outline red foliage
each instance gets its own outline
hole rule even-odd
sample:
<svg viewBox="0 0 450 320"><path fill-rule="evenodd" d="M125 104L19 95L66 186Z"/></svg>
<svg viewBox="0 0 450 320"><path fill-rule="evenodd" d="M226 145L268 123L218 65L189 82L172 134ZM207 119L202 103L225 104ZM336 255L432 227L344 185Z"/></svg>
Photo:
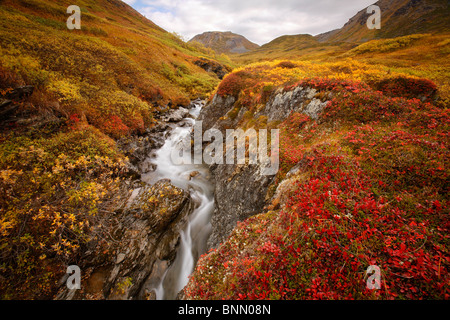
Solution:
<svg viewBox="0 0 450 320"><path fill-rule="evenodd" d="M386 79L382 81L372 84L375 89L381 91L386 95L394 97L402 97L410 99L417 98L423 99L427 101L431 101L435 96L437 92L437 88L436 84L431 81L427 79L419 79L402 77L398 77L393 79Z"/></svg>
<svg viewBox="0 0 450 320"><path fill-rule="evenodd" d="M108 117L102 121L100 123L98 126L102 131L114 138L119 138L130 133L131 131L129 127L125 125L122 121L122 119L115 115L113 115Z"/></svg>
<svg viewBox="0 0 450 320"><path fill-rule="evenodd" d="M450 119L448 111L418 100L391 96L361 83L324 79L310 79L284 89L291 90L297 86L307 86L333 93L333 98L324 111L319 124L301 114L293 114L280 125L281 133L280 157L282 169L279 176L283 177L296 164L298 169L298 180L291 183L280 211L267 216L257 216L240 223L228 241L202 258L186 290L187 297L201 299L450 299L450 255L448 245L450 239L449 198L449 131ZM366 288L365 272L370 265L378 265L382 271L381 290L372 291ZM342 132L334 133L341 138L339 144L319 143L312 144L319 135L325 135L337 122L342 123Z"/></svg>
<svg viewBox="0 0 450 320"><path fill-rule="evenodd" d="M158 87L148 87L150 88L141 89L140 91L139 98L144 101L149 102L154 102L159 100L163 98L163 91Z"/></svg>
<svg viewBox="0 0 450 320"><path fill-rule="evenodd" d="M247 243L251 243L255 250L242 253L242 249L233 247L234 240L224 244L217 250L203 257L186 292L187 296L205 299L284 299L361 299L365 298L402 299L417 299L450 297L450 290L448 286L450 258L446 247L442 245L450 240L448 217L441 214L444 204L431 200L429 206L419 209L422 213L412 216L403 208L400 201L391 201L372 192L373 186L379 187L377 181L364 173L358 164L346 161L343 156L327 156L324 150L316 149L313 156L303 166L312 174L306 182L298 181L286 205L276 218L261 223L261 218L251 218L239 225L236 233ZM366 286L365 273L369 265L378 265L382 270L381 290L371 291ZM202 279L209 268L208 263L215 266L215 272L225 272L228 280L220 292L213 286L218 282Z"/></svg>
<svg viewBox="0 0 450 320"><path fill-rule="evenodd" d="M75 114L70 115L69 119L68 120L68 124L69 128L73 130L77 129L77 127L81 120L80 115L79 115L75 113Z"/></svg>
<svg viewBox="0 0 450 320"><path fill-rule="evenodd" d="M244 71L239 71L239 72L228 74L220 84L216 93L220 96L225 96L229 95L233 96L237 98L241 90L247 87L250 79L251 81L251 73Z"/></svg>

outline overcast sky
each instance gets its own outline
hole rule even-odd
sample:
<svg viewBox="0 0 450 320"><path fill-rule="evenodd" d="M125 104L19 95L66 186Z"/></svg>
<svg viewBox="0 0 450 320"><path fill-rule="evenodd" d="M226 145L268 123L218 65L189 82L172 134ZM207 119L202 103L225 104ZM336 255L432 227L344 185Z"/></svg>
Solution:
<svg viewBox="0 0 450 320"><path fill-rule="evenodd" d="M307 34L315 35L341 27L359 11L376 2L375 0L231 0L122 0L161 27L170 32L180 33L187 41L197 34L207 31L231 31L244 36L251 41L261 45L270 41L282 35Z"/></svg>

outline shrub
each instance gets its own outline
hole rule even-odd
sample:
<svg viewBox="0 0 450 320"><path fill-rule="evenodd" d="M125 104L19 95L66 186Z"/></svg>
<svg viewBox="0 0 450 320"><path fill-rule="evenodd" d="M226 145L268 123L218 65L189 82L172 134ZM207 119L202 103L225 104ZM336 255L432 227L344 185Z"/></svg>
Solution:
<svg viewBox="0 0 450 320"><path fill-rule="evenodd" d="M47 137L36 138L20 136L11 136L0 144L0 254L2 258L0 265L0 291L2 299L30 299L51 297L58 281L66 270L60 267L74 261L89 241L96 241L107 236L110 231L107 227L111 218L107 213L111 205L118 202L117 194L121 181L120 176L124 176L126 169L124 160L115 147L114 142L92 127L85 127L84 129L54 134ZM78 118L74 115L71 119L76 122Z"/></svg>
<svg viewBox="0 0 450 320"><path fill-rule="evenodd" d="M225 96L229 95L233 96L237 98L242 89L248 85L251 79L251 74L245 71L238 71L238 72L227 75L224 79L220 84L216 93L221 96Z"/></svg>
<svg viewBox="0 0 450 320"><path fill-rule="evenodd" d="M375 89L381 91L386 95L396 97L404 97L409 99L418 98L422 99L425 101L432 101L436 95L437 91L437 86L431 81L427 79L423 79L400 77L395 77L397 78L386 79L376 82L370 85Z"/></svg>

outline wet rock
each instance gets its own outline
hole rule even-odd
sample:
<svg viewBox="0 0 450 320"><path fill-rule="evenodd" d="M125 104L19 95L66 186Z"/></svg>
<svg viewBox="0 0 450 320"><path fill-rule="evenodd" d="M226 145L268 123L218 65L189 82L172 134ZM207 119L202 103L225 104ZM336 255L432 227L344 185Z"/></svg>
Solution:
<svg viewBox="0 0 450 320"><path fill-rule="evenodd" d="M161 118L162 121L170 123L177 122L179 122L186 118L189 114L189 110L185 108L181 107L180 108L175 110L171 110L169 113L162 117Z"/></svg>
<svg viewBox="0 0 450 320"><path fill-rule="evenodd" d="M10 92L6 93L3 97L10 100L17 101L26 98L32 95L34 91L34 86L28 85L24 86L21 86L16 88Z"/></svg>
<svg viewBox="0 0 450 320"><path fill-rule="evenodd" d="M5 121L9 119L15 112L18 108L18 106L17 104L13 104L11 100L0 100L0 121Z"/></svg>
<svg viewBox="0 0 450 320"><path fill-rule="evenodd" d="M164 145L165 141L165 136L163 132L156 132L143 137L134 137L118 142L120 148L129 159L132 166L137 167L138 172L139 170L144 171L140 173L146 173L144 168L139 168L143 165L147 165L144 162L152 151L160 148ZM151 170L150 167L145 169Z"/></svg>
<svg viewBox="0 0 450 320"><path fill-rule="evenodd" d="M190 180L191 180L196 177L200 174L199 171L195 171L191 173L190 172L189 179Z"/></svg>
<svg viewBox="0 0 450 320"><path fill-rule="evenodd" d="M172 185L169 180L161 180L153 186L146 185L139 189L129 205L121 212L117 214L115 225L111 233L113 239L110 244L111 249L115 254L103 257L103 261L94 253L98 253L98 248L86 253L84 260L84 266L80 266L81 270L88 275L83 278L82 289L74 293L63 287L55 299L82 299L95 297L101 299L123 300L155 298L152 285L157 283L175 258L180 236L180 232L186 222L187 217L192 213L194 206L189 194L185 191Z"/></svg>
<svg viewBox="0 0 450 320"><path fill-rule="evenodd" d="M22 86L14 89L9 92L7 92L0 96L0 122L4 122L10 120L14 115L19 107L19 102L24 99L32 95L34 91L34 86Z"/></svg>

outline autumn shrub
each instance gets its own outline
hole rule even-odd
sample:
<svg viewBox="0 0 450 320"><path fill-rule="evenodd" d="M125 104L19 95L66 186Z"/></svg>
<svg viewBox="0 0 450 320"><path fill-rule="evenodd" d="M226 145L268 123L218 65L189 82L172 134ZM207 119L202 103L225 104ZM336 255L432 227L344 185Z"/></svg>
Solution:
<svg viewBox="0 0 450 320"><path fill-rule="evenodd" d="M124 158L120 155L114 142L92 127L85 127L82 129L36 136L32 132L27 136L16 136L12 133L0 145L0 228L1 232L0 251L2 258L0 265L0 274L2 278L0 289L2 299L28 299L50 297L54 292L58 280L65 272L63 266L75 260L89 241L104 237L111 206L117 205L117 194L126 169ZM74 115L70 120L75 123L80 119Z"/></svg>
<svg viewBox="0 0 450 320"><path fill-rule="evenodd" d="M279 68L283 68L290 69L298 67L298 65L291 61L283 61L279 63L274 67Z"/></svg>
<svg viewBox="0 0 450 320"><path fill-rule="evenodd" d="M246 83L246 79L250 78L250 73L243 71L238 72L227 75L224 79L220 84L217 90L217 94L221 96L225 96L230 95L236 97L238 96L240 92L244 87Z"/></svg>
<svg viewBox="0 0 450 320"><path fill-rule="evenodd" d="M0 94L0 96L4 96L6 92L6 90L11 90L20 84L23 83L16 74L5 68L0 63L0 90L2 90L2 94Z"/></svg>
<svg viewBox="0 0 450 320"><path fill-rule="evenodd" d="M382 91L385 95L397 97L404 97L410 99L416 98L420 98L427 101L431 101L435 96L437 92L437 86L431 81L427 79L418 79L414 78L398 77L399 78L385 79L371 85L377 90Z"/></svg>
<svg viewBox="0 0 450 320"><path fill-rule="evenodd" d="M447 204L439 202L439 195L435 194L425 201L420 213L410 214L403 206L401 197L391 199L373 192L373 188L381 189L377 180L367 176L357 162L346 160L346 155L328 155L326 149L316 148L301 170L303 177L292 186L287 200L280 212L271 212L251 218L239 224L229 239L217 249L202 257L194 274L185 290L187 297L195 299L348 299L431 299L450 298L448 285L450 259L445 244L448 240L448 219L443 210ZM381 290L367 290L365 272L370 265L378 265L382 270Z"/></svg>
<svg viewBox="0 0 450 320"><path fill-rule="evenodd" d="M309 176L296 182L286 204L280 212L271 212L251 218L239 224L229 239L217 249L202 258L185 292L189 298L200 299L367 299L422 299L449 298L448 277L449 258L446 247L448 222L442 212L442 203L430 201L423 210L427 217L406 218L405 213L395 201L390 203L387 198L374 194L371 189L376 182L367 177L358 165L339 155L327 155L326 150L318 148L311 159L305 162L302 173ZM365 272L370 265L378 265L382 270L382 290L374 291L367 290Z"/></svg>
<svg viewBox="0 0 450 320"><path fill-rule="evenodd" d="M352 53L370 53L385 52L394 51L401 48L407 47L411 45L416 41L426 37L428 35L416 34L415 35L411 35L390 39L373 40L363 44L350 51Z"/></svg>

